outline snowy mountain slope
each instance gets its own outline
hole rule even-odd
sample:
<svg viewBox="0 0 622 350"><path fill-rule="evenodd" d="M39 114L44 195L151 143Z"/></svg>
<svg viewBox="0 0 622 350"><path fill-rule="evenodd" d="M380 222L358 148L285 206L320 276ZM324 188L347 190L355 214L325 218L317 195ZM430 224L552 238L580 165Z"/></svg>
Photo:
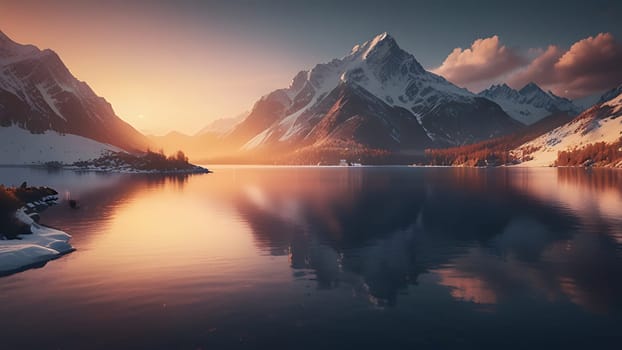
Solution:
<svg viewBox="0 0 622 350"><path fill-rule="evenodd" d="M0 126L17 125L32 132L39 133L49 130L83 136L100 142L112 144L128 150L143 150L148 147L148 140L128 124L116 116L110 104L95 94L87 84L76 79L62 62L58 55L49 49L40 50L34 46L17 44L0 31Z"/></svg>
<svg viewBox="0 0 622 350"><path fill-rule="evenodd" d="M0 127L0 165L20 165L39 164L51 161L57 161L68 164L81 160L85 160L97 158L106 150L121 151L117 147L95 141L84 137L67 134L63 135L53 131L47 131L41 134L34 134L16 126L10 127Z"/></svg>
<svg viewBox="0 0 622 350"><path fill-rule="evenodd" d="M555 162L559 151L567 151L597 142L613 143L622 138L622 94L618 94L615 98L587 110L571 121L531 141L524 144L512 151L515 156L523 160L521 166L551 166Z"/></svg>
<svg viewBox="0 0 622 350"><path fill-rule="evenodd" d="M390 145L392 149L405 149L414 145L424 145L434 142L440 145L461 144L509 133L520 128L520 124L511 119L498 105L454 85L443 78L425 70L412 55L402 50L386 32L360 45L356 45L346 57L317 65L311 70L298 73L288 88L277 90L263 97L256 103L248 117L235 128L227 137L229 143L247 150L287 148L291 150L303 146L324 144L334 137L368 146L371 140L392 138L396 144ZM347 133L318 132L316 128L325 129L329 123L323 121L327 116L339 114L338 123L349 122L351 117L357 119L357 129L368 130L373 122L384 126L375 129L375 134L351 132ZM353 101L359 104L352 112L339 111L345 104L353 108ZM414 132L413 119L425 133ZM410 121L403 126L396 118ZM333 123L329 130L335 130L338 126ZM366 118L358 118L360 113L366 114Z"/></svg>
<svg viewBox="0 0 622 350"><path fill-rule="evenodd" d="M278 144L286 148L293 146L302 147L312 145L320 146L333 145L346 141L354 140L370 148L392 150L397 150L402 148L413 149L421 149L430 146L432 142L413 114L403 108L391 106L379 99L357 84L341 83L316 105L298 114L294 125L290 126L284 134L276 128L269 128L248 142L244 147L251 148L256 144Z"/></svg>
<svg viewBox="0 0 622 350"><path fill-rule="evenodd" d="M557 96L550 92L545 92L537 85L533 83L529 83L520 90L513 89L505 84L495 85L477 94L499 104L503 110L516 120L526 125L530 125L552 114L559 112L567 112L574 115L578 114L582 109L574 105L572 101Z"/></svg>

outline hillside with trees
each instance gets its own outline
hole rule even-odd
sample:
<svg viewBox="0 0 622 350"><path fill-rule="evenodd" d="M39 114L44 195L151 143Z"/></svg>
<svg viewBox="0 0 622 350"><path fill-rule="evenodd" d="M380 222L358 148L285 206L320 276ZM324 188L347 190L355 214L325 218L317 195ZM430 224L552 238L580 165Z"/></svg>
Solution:
<svg viewBox="0 0 622 350"><path fill-rule="evenodd" d="M135 154L124 152L108 152L96 159L77 162L72 166L80 170L110 171L133 172L166 173L206 173L210 170L191 164L183 151L178 151L174 154L167 157L162 151L156 152L149 150L143 154Z"/></svg>
<svg viewBox="0 0 622 350"><path fill-rule="evenodd" d="M612 143L599 142L587 145L581 148L576 148L571 150L559 152L555 166L587 166L610 167L622 167L622 138L616 142Z"/></svg>
<svg viewBox="0 0 622 350"><path fill-rule="evenodd" d="M566 113L557 113L545 118L534 124L514 134L472 144L455 147L439 149L426 149L425 154L425 161L422 163L428 165L447 166L493 166L515 164L519 162L511 153L513 149L562 125L573 119L573 116Z"/></svg>

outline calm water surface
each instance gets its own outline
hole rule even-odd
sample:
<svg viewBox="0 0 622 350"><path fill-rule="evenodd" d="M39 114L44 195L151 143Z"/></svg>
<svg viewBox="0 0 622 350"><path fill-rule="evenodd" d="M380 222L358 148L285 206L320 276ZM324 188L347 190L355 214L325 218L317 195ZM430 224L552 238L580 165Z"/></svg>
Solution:
<svg viewBox="0 0 622 350"><path fill-rule="evenodd" d="M356 349L451 348L620 348L622 317L622 172L573 169L465 169L388 167L358 168L295 168L219 167L212 175L183 177L86 174L0 167L0 183L17 185L26 180L31 184L53 186L65 197L78 198L82 208L72 211L65 202L42 213L42 223L70 232L77 251L42 267L0 279L0 349L307 349L330 348Z"/></svg>

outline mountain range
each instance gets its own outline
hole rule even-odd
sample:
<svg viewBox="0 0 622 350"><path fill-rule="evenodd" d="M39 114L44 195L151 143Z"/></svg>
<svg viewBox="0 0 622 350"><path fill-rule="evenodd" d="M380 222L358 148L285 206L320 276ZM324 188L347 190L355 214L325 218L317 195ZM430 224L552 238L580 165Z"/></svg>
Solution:
<svg viewBox="0 0 622 350"><path fill-rule="evenodd" d="M513 89L506 84L494 85L478 94L479 95L497 103L507 113L516 120L526 125L530 125L552 114L560 112L576 115L583 110L579 107L575 106L571 100L557 96L550 91L546 92L534 83L529 83L519 90Z"/></svg>
<svg viewBox="0 0 622 350"><path fill-rule="evenodd" d="M289 87L271 92L257 101L247 117L223 138L227 147L238 148L245 152L259 154L263 153L280 154L306 151L316 152L351 153L381 150L393 153L405 153L421 151L425 148L465 144L507 134L520 129L524 126L513 119L494 102L458 87L439 76L425 70L413 56L400 48L390 35L383 33L364 43L355 46L345 57L314 66L311 70L299 72L293 79Z"/></svg>
<svg viewBox="0 0 622 350"><path fill-rule="evenodd" d="M610 151L619 155L619 164L614 154L609 161L609 166L622 166L622 84L618 87L606 93L599 99L599 103L588 109L572 120L520 146L512 151L517 158L521 160L521 166L553 166L557 160L560 152L579 150L587 146L597 143L613 144L617 143L621 145Z"/></svg>
<svg viewBox="0 0 622 350"><path fill-rule="evenodd" d="M532 82L517 91L505 84L495 85L477 94L455 85L443 78L424 69L414 56L400 48L394 38L385 32L355 47L345 56L297 73L288 87L273 91L259 98L250 111L231 118L222 118L207 125L194 135L186 135L174 132L164 136L144 136L116 115L111 106L104 98L97 96L87 84L75 78L54 51L16 43L0 31L0 127L0 134L21 136L2 138L3 154L0 162L41 162L47 160L72 161L92 157L103 150L143 151L148 148L162 148L169 153L182 148L194 161L209 160L307 164L332 163L344 158L372 163L385 162L408 162L423 155L425 149L462 146L510 135L515 140L537 138L569 122L576 116L585 119L582 106L587 101L597 101L596 107L615 99L622 91L621 87L577 103L545 91ZM609 130L613 124L603 124Z"/></svg>

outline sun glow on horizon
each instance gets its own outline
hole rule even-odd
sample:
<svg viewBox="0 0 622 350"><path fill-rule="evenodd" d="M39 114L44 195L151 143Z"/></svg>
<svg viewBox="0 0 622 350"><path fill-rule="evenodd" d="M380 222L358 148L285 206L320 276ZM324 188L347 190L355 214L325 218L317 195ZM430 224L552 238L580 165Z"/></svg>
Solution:
<svg viewBox="0 0 622 350"><path fill-rule="evenodd" d="M50 2L31 6L18 4L3 4L0 29L12 39L21 44L32 44L42 49L53 49L76 78L86 82L96 93L111 103L117 115L138 129L148 134L162 135L174 130L192 135L212 121L224 117L233 117L250 108L258 97L281 86L287 85L295 72L294 65L288 70L286 57L266 37L266 42L250 42L236 33L224 34L217 31L209 31L195 23L169 14L107 13L107 8L84 19L70 11L64 12Z"/></svg>
<svg viewBox="0 0 622 350"><path fill-rule="evenodd" d="M607 91L618 83L622 73L617 64L622 56L622 33L614 17L600 12L616 13L617 4L607 11L596 11L600 6L567 3L563 8L533 10L520 4L488 4L486 13L459 2L454 7L462 9L454 14L431 2L401 3L379 9L373 2L222 1L160 0L111 1L81 0L27 0L13 1L1 0L0 29L17 42L55 50L73 74L111 103L117 115L144 133L160 135L176 130L191 136L216 119L235 117L251 108L260 97L290 84L292 78L300 71L348 54L348 49L386 31L396 37L401 48L413 55L422 66L435 71L454 84L475 91L502 81L517 88L530 81L565 97L578 98ZM508 23L487 14L514 12L529 23ZM553 12L558 18L560 31L550 29L550 17ZM578 22L575 16L588 17L593 20Z"/></svg>

